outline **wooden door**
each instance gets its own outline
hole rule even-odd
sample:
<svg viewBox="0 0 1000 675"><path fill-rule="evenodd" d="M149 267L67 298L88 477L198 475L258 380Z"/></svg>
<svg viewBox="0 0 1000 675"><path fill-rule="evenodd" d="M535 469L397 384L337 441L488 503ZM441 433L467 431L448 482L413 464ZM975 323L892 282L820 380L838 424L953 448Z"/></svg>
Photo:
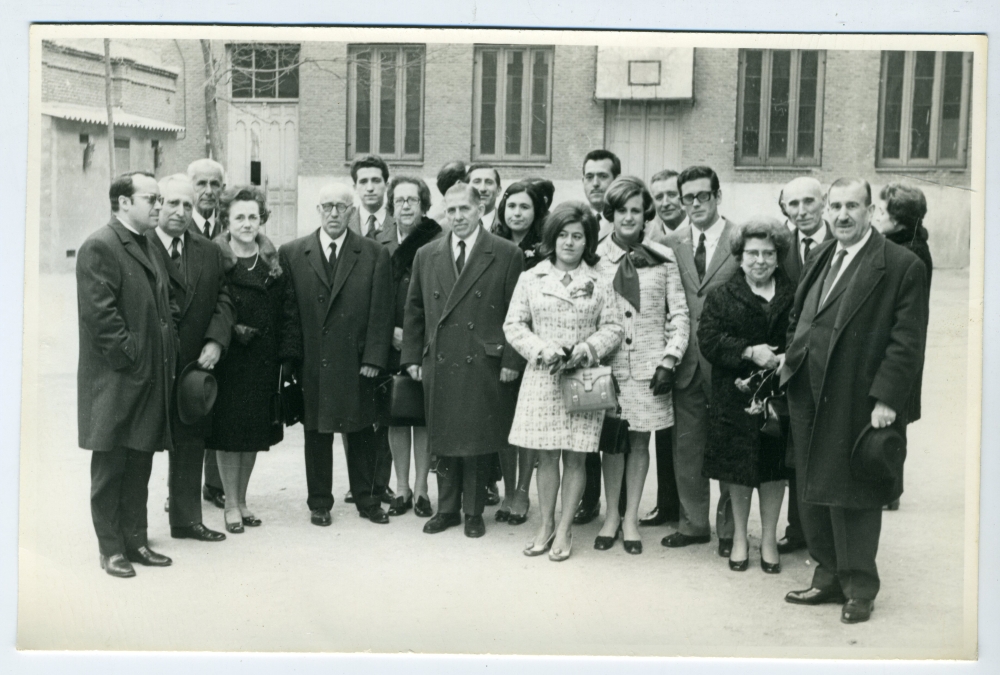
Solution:
<svg viewBox="0 0 1000 675"><path fill-rule="evenodd" d="M606 106L605 140L607 148L619 156L622 163L622 174L637 176L648 182L650 176L663 169L681 170L681 139L676 105L663 101L607 101Z"/></svg>

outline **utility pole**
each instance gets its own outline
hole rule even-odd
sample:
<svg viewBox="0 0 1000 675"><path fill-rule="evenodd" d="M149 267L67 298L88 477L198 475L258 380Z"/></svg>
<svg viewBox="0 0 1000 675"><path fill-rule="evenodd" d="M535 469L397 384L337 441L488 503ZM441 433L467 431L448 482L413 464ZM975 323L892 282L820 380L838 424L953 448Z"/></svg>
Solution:
<svg viewBox="0 0 1000 675"><path fill-rule="evenodd" d="M115 129L113 115L112 88L112 75L110 53L110 39L104 39L105 88L105 94L108 123L108 133L109 163L111 178L112 182L117 175L115 157Z"/></svg>

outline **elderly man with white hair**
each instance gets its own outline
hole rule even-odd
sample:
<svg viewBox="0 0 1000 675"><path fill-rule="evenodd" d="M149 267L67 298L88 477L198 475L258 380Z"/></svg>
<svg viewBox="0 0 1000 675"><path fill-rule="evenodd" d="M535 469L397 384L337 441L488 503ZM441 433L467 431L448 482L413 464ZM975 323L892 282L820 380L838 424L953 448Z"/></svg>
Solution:
<svg viewBox="0 0 1000 675"><path fill-rule="evenodd" d="M220 198L225 186L225 172L223 166L214 160L206 158L202 158L192 162L187 169L187 175L190 179L194 190L194 200L192 216L197 229L205 238L213 239L221 233L221 226L218 220L217 212Z"/></svg>

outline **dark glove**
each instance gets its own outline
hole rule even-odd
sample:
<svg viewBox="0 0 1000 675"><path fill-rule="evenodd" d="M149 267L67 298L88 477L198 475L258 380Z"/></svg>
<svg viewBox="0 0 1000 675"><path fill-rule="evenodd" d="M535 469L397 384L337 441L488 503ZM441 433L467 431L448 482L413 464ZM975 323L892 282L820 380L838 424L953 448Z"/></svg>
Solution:
<svg viewBox="0 0 1000 675"><path fill-rule="evenodd" d="M297 382L297 366L294 360L288 359L281 362L281 374L283 385L289 385Z"/></svg>
<svg viewBox="0 0 1000 675"><path fill-rule="evenodd" d="M674 370L666 368L662 366L658 366L650 383L650 387L654 396L658 396L666 394L670 392L674 385Z"/></svg>
<svg viewBox="0 0 1000 675"><path fill-rule="evenodd" d="M239 343L246 346L256 335L260 333L259 329L242 324L236 324L234 327L234 332Z"/></svg>

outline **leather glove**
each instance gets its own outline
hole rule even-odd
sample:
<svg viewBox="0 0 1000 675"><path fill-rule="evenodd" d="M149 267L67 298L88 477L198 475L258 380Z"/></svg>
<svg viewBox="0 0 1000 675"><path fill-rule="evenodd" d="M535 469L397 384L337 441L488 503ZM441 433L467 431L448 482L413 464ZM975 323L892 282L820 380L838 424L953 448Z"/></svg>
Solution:
<svg viewBox="0 0 1000 675"><path fill-rule="evenodd" d="M282 383L285 385L293 384L297 382L297 364L292 359L287 359L281 362L281 371Z"/></svg>
<svg viewBox="0 0 1000 675"><path fill-rule="evenodd" d="M259 329L242 324L236 324L234 327L234 332L239 343L246 346L253 338L260 333Z"/></svg>
<svg viewBox="0 0 1000 675"><path fill-rule="evenodd" d="M674 371L666 368L662 366L658 366L650 383L650 387L654 396L658 396L666 394L670 392L674 385Z"/></svg>

